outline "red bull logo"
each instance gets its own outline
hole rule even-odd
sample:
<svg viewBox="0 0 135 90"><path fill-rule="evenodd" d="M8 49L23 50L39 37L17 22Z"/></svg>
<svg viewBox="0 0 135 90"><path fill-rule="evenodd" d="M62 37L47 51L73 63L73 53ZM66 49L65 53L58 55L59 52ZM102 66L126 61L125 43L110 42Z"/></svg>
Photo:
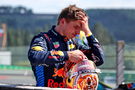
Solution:
<svg viewBox="0 0 135 90"><path fill-rule="evenodd" d="M58 69L58 71L55 67L54 69L54 71L55 75L54 73L53 77L58 76L63 78L64 76L64 68Z"/></svg>
<svg viewBox="0 0 135 90"><path fill-rule="evenodd" d="M57 87L64 88L64 83L62 82L59 83L54 81L53 79L49 79L48 82L48 87L57 88Z"/></svg>
<svg viewBox="0 0 135 90"><path fill-rule="evenodd" d="M64 53L61 51L51 51L51 55L55 55L64 56Z"/></svg>
<svg viewBox="0 0 135 90"><path fill-rule="evenodd" d="M49 79L48 82L48 87L58 88L56 87L64 88L65 86L66 85L62 82L59 83L54 81L53 79ZM64 75L64 68L58 69L54 68L54 73L56 73L52 76L54 77L59 76L57 77L62 77L63 79Z"/></svg>

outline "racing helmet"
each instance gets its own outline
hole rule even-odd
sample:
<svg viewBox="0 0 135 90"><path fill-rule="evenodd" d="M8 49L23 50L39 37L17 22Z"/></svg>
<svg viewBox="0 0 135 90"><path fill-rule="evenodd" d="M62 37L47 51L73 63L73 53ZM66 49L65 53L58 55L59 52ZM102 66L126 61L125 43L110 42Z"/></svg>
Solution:
<svg viewBox="0 0 135 90"><path fill-rule="evenodd" d="M96 89L98 85L98 73L100 73L100 69L97 69L96 66L93 61L89 60L84 60L78 63L73 66L72 67L66 74L66 76L64 80L65 80L66 87L68 88L72 88L82 90L96 90Z"/></svg>

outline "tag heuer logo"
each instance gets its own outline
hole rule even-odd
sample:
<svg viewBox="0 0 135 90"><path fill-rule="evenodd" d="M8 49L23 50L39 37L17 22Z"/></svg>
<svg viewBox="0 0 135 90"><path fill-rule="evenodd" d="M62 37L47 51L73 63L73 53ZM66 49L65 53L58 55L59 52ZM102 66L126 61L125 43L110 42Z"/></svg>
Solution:
<svg viewBox="0 0 135 90"><path fill-rule="evenodd" d="M60 42L53 42L54 47L57 48L60 46L59 43Z"/></svg>

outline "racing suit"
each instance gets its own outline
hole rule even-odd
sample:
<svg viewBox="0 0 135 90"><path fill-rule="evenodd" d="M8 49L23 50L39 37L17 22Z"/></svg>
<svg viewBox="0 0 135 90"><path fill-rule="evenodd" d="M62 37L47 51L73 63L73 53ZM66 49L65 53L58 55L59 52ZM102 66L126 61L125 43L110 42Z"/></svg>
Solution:
<svg viewBox="0 0 135 90"><path fill-rule="evenodd" d="M69 60L68 59L68 56L67 51L77 50L78 49L82 51L87 57L90 60L94 61L97 67L98 66L102 64L103 64L103 52L101 47L99 43L94 37L93 35L86 37L88 44L87 45L78 43L73 40L70 40L65 37L60 35L59 33L55 31L55 26L53 26L47 33L43 32L37 35L32 39L29 51L28 53L28 57L30 61L36 80L36 86L48 87L52 87L56 88L57 87L64 88L63 77L65 76L63 76L65 61Z"/></svg>

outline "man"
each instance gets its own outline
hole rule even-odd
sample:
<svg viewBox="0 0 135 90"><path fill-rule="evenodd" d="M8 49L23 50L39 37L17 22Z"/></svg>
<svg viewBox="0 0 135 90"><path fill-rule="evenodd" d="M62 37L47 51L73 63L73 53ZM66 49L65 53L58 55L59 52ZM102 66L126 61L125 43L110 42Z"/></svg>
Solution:
<svg viewBox="0 0 135 90"><path fill-rule="evenodd" d="M71 5L64 9L63 9L58 18L58 21L56 26L52 26L51 30L49 30L46 34L45 32L41 33L34 37L32 41L31 42L30 48L28 53L28 57L31 63L32 69L36 78L36 82L37 82L36 86L55 87L61 87L61 88L65 87L64 83L63 82L64 74L63 76L65 62L68 61L75 63L77 63L85 59L87 59L91 60L98 66L102 64L103 64L103 52L99 43L94 37L88 25L88 17L83 9L79 8L74 5ZM75 36L80 34L80 32L84 32L85 35L88 42L88 44L80 44L76 42L73 39Z"/></svg>

